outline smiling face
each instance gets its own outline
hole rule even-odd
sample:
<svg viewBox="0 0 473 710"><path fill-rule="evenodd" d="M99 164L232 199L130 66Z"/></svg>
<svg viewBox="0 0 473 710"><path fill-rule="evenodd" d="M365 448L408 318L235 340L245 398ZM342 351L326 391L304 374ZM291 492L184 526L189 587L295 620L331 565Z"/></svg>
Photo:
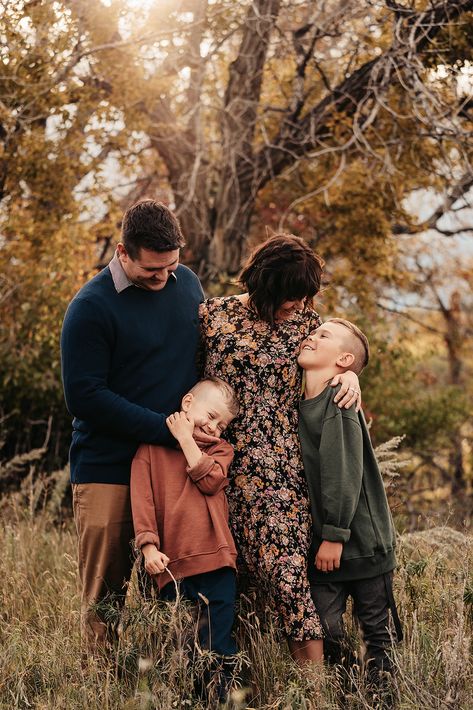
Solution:
<svg viewBox="0 0 473 710"><path fill-rule="evenodd" d="M144 248L140 248L137 259L131 259L123 244L119 243L117 249L120 262L127 277L137 287L152 291L157 291L161 290L165 287L171 273L177 269L179 262L179 249L161 252L157 252Z"/></svg>
<svg viewBox="0 0 473 710"><path fill-rule="evenodd" d="M281 305L275 314L275 318L276 322L280 322L286 320L290 318L297 312L302 311L305 307L307 299L298 299L300 300L285 301Z"/></svg>
<svg viewBox="0 0 473 710"><path fill-rule="evenodd" d="M300 353L298 357L298 363L304 370L317 369L317 370L328 369L332 367L338 367L346 369L353 361L353 356L347 347L347 336L346 329L342 324L328 322L320 326L315 332L311 334L302 342Z"/></svg>
<svg viewBox="0 0 473 710"><path fill-rule="evenodd" d="M212 383L203 382L195 389L184 396L181 407L184 412L194 420L194 433L202 432L208 435L220 437L222 433L236 416L230 410L221 391Z"/></svg>

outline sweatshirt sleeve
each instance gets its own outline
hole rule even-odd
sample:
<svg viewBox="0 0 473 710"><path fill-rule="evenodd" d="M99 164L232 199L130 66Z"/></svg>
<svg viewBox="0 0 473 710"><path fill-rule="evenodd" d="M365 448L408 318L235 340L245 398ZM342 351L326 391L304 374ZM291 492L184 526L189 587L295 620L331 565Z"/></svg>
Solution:
<svg viewBox="0 0 473 710"><path fill-rule="evenodd" d="M233 448L226 442L221 439L218 443L210 447L206 453L204 452L198 463L192 467L187 467L186 471L190 477L204 495L214 495L223 489L228 485L228 470L233 458Z"/></svg>
<svg viewBox="0 0 473 710"><path fill-rule="evenodd" d="M61 338L61 354L64 389L67 408L74 417L86 421L93 429L140 442L167 445L175 445L174 439L167 428L165 415L135 404L110 389L108 382L113 353L113 335L110 324L101 312L99 307L85 299L78 298L71 302L65 317Z"/></svg>
<svg viewBox="0 0 473 710"><path fill-rule="evenodd" d="M139 550L143 545L151 543L155 545L159 550L160 544L152 484L149 451L148 446L144 445L139 448L133 460L131 469L130 488L131 503L133 522L135 534L135 545Z"/></svg>
<svg viewBox="0 0 473 710"><path fill-rule="evenodd" d="M357 507L362 485L363 463L362 430L357 420L338 411L324 421L320 444L320 466L322 507L323 511L322 530L322 539L334 542L347 542L350 538L350 526Z"/></svg>

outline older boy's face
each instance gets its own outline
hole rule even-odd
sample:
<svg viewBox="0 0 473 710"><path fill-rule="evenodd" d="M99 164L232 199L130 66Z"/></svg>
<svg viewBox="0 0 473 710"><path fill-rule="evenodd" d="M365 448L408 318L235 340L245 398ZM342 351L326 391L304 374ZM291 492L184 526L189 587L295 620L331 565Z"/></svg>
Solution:
<svg viewBox="0 0 473 710"><path fill-rule="evenodd" d="M300 366L304 369L331 367L335 365L338 359L343 353L348 352L346 345L346 328L341 324L329 322L320 326L315 332L310 335L302 342L298 362Z"/></svg>
<svg viewBox="0 0 473 710"><path fill-rule="evenodd" d="M220 437L222 433L233 419L234 415L229 410L224 398L218 388L213 385L209 384L202 387L193 394L189 404L183 409L194 421L194 432L202 432L208 435Z"/></svg>

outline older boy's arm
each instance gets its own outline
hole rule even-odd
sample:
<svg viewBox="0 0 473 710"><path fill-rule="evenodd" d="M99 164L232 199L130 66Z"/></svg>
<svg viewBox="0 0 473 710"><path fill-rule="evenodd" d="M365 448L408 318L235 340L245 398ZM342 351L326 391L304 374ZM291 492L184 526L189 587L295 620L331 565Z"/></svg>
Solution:
<svg viewBox="0 0 473 710"><path fill-rule="evenodd" d="M221 439L218 443L208 449L207 453L202 453L201 459L195 466L187 468L187 472L190 477L204 495L215 495L229 484L228 475L228 470L233 458L233 448L226 442Z"/></svg>
<svg viewBox="0 0 473 710"><path fill-rule="evenodd" d="M363 446L362 431L357 418L353 417L353 410L345 414L341 410L326 420L323 426L319 450L320 460L321 492L323 511L322 539L334 543L343 543L348 541L351 533L350 526L358 504L362 484L363 466Z"/></svg>

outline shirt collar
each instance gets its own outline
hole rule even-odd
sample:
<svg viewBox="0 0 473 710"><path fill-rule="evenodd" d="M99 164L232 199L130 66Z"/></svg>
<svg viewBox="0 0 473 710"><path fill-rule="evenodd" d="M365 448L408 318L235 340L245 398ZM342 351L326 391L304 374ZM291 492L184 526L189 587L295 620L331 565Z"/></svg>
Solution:
<svg viewBox="0 0 473 710"><path fill-rule="evenodd" d="M117 250L114 255L114 256L109 263L109 267L114 285L117 293L120 293L129 287L134 285L132 281L129 280L120 261ZM169 277L176 281L177 279L176 273L172 272Z"/></svg>

